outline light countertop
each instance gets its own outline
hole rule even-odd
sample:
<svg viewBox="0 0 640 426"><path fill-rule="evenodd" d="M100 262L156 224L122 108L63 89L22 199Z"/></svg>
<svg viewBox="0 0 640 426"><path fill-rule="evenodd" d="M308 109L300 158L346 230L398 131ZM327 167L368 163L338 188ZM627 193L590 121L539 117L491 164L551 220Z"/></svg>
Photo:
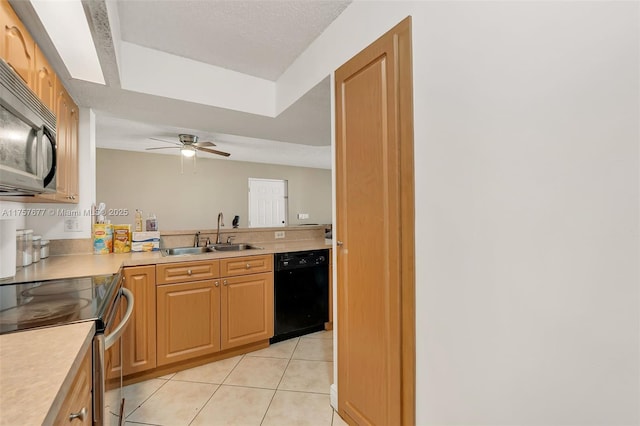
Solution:
<svg viewBox="0 0 640 426"><path fill-rule="evenodd" d="M39 329L0 335L0 425L31 425L52 424L61 406L79 368L86 350L91 350L91 343L95 330L93 321Z"/></svg>
<svg viewBox="0 0 640 426"><path fill-rule="evenodd" d="M16 275L12 280L0 281L0 285L15 282L24 282L109 274L117 273L121 266L136 266L165 263L184 262L188 261L216 259L300 251L327 249L331 248L331 244L327 244L323 238L313 240L297 240L277 242L261 243L254 244L262 248L230 252L213 252L193 255L163 256L160 251L152 252L130 253L101 255L87 254L82 254L59 256L52 256L17 271Z"/></svg>
<svg viewBox="0 0 640 426"><path fill-rule="evenodd" d="M23 425L51 423L59 409L78 369L85 350L91 343L95 330L92 321L74 324L0 335L0 425ZM49 257L18 271L14 279L0 283L35 281L117 273L120 267L191 261L323 249L332 248L323 239L263 243L257 244L262 248L235 252L214 252L195 255L164 256L159 252L133 253L101 255L83 254Z"/></svg>

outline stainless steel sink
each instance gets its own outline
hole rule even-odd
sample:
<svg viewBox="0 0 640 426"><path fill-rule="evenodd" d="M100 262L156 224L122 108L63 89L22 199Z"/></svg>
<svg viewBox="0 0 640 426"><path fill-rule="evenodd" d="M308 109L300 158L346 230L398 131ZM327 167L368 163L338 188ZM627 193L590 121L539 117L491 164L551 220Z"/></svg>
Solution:
<svg viewBox="0 0 640 426"><path fill-rule="evenodd" d="M261 248L249 244L243 243L229 243L227 244L224 243L220 244L215 244L211 246L217 251L238 251L252 249L257 249Z"/></svg>
<svg viewBox="0 0 640 426"><path fill-rule="evenodd" d="M185 255L201 254L213 251L213 250L207 247L180 247L174 248L162 249L162 254L166 256Z"/></svg>

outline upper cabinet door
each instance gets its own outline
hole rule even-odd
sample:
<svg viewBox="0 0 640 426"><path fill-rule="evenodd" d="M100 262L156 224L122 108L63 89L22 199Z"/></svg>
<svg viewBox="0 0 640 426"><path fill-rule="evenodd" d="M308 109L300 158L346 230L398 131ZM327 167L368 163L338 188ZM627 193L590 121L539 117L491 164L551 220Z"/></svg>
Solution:
<svg viewBox="0 0 640 426"><path fill-rule="evenodd" d="M31 89L35 91L34 79L35 61L35 42L17 16L7 1L4 0L0 2L0 32L1 30L0 54L5 60L27 84Z"/></svg>
<svg viewBox="0 0 640 426"><path fill-rule="evenodd" d="M55 97L56 83L56 76L41 50L36 45L35 52L35 92L38 97L51 111L55 113L55 107L56 101Z"/></svg>

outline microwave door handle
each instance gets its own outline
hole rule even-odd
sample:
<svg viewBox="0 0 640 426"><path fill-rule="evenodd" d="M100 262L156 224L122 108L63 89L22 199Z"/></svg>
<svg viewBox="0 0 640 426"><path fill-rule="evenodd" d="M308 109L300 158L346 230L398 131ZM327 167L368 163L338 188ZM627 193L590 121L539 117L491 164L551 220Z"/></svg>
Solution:
<svg viewBox="0 0 640 426"><path fill-rule="evenodd" d="M109 334L105 336L105 350L110 348L119 338L123 332L128 322L133 311L134 301L134 296L127 288L123 288L120 290L122 295L126 300L127 302L127 307L126 311L122 320L114 330Z"/></svg>
<svg viewBox="0 0 640 426"><path fill-rule="evenodd" d="M55 175L57 166L57 149L56 142L55 138L50 130L45 126L43 126L43 133L51 145L52 159L52 165L46 176L44 178L44 186L47 187Z"/></svg>

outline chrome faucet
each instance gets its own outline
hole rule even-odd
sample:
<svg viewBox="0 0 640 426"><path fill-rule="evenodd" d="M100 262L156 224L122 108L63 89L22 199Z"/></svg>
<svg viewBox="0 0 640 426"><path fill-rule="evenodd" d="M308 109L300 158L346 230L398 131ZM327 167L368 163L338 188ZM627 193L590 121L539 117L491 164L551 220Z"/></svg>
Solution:
<svg viewBox="0 0 640 426"><path fill-rule="evenodd" d="M194 239L194 243L193 247L199 247L200 241L199 237L200 235L200 231L197 231L195 234Z"/></svg>
<svg viewBox="0 0 640 426"><path fill-rule="evenodd" d="M221 243L220 234L220 225L225 226L223 222L223 214L221 211L218 215L217 222L217 229L216 244L220 244Z"/></svg>

